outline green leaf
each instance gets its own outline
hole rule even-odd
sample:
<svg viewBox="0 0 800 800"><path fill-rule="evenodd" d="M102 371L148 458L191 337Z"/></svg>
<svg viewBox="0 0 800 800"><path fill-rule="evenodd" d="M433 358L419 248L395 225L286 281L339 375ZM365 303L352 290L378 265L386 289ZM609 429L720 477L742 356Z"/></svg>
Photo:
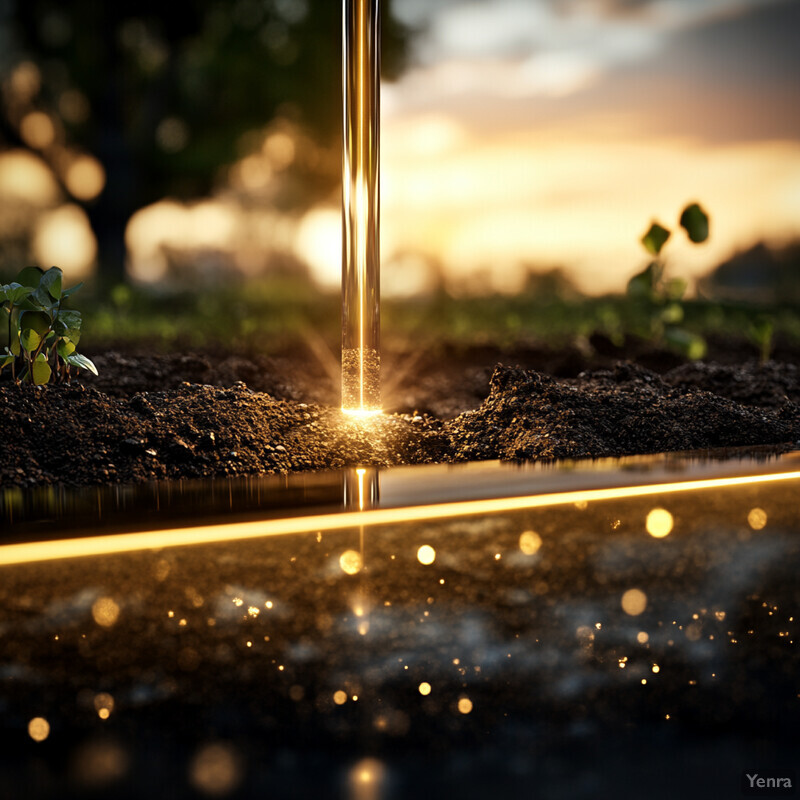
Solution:
<svg viewBox="0 0 800 800"><path fill-rule="evenodd" d="M654 222L646 234L642 237L641 241L646 250L653 255L657 256L670 236L669 230Z"/></svg>
<svg viewBox="0 0 800 800"><path fill-rule="evenodd" d="M84 284L82 281L74 286L67 289L63 291L61 296L63 300L79 290Z"/></svg>
<svg viewBox="0 0 800 800"><path fill-rule="evenodd" d="M72 310L62 310L58 313L57 320L57 330L62 333L69 335L73 338L69 332L72 331L80 331L82 321L81 312Z"/></svg>
<svg viewBox="0 0 800 800"><path fill-rule="evenodd" d="M709 237L709 220L708 216L698 203L694 203L686 206L681 215L680 220L680 225L685 229L690 240L695 243L702 243Z"/></svg>
<svg viewBox="0 0 800 800"><path fill-rule="evenodd" d="M674 324L682 322L684 317L684 311L682 306L678 303L673 303L668 304L661 312L661 318L664 323L669 324Z"/></svg>
<svg viewBox="0 0 800 800"><path fill-rule="evenodd" d="M34 290L26 296L20 299L16 305L16 308L25 311L43 311L42 305L38 300L36 296L36 290Z"/></svg>
<svg viewBox="0 0 800 800"><path fill-rule="evenodd" d="M31 353L38 347L41 341L41 337L34 329L26 328L20 333L20 344L27 352Z"/></svg>
<svg viewBox="0 0 800 800"><path fill-rule="evenodd" d="M703 358L707 351L706 341L703 337L680 328L667 328L664 334L667 344L691 360L698 360Z"/></svg>
<svg viewBox="0 0 800 800"><path fill-rule="evenodd" d="M51 328L51 320L49 316L46 312L36 311L25 311L20 314L19 321L20 328L28 328L33 330L42 336Z"/></svg>
<svg viewBox="0 0 800 800"><path fill-rule="evenodd" d="M5 291L6 297L12 304L17 304L35 290L33 287L20 285L19 283L14 282L3 287Z"/></svg>
<svg viewBox="0 0 800 800"><path fill-rule="evenodd" d="M15 361L15 356L6 347L6 352L0 356L0 371L5 367L11 364Z"/></svg>
<svg viewBox="0 0 800 800"><path fill-rule="evenodd" d="M688 285L687 281L681 278L673 278L665 282L664 289L667 299L677 301L681 299L686 291Z"/></svg>
<svg viewBox="0 0 800 800"><path fill-rule="evenodd" d="M16 281L23 286L27 286L38 287L44 272L40 267L30 266L20 271L16 277Z"/></svg>
<svg viewBox="0 0 800 800"><path fill-rule="evenodd" d="M49 292L45 286L40 286L27 298L40 308L49 313L51 313L56 306L58 301L54 301L51 297Z"/></svg>
<svg viewBox="0 0 800 800"><path fill-rule="evenodd" d="M13 338L9 347L10 351L16 356L19 356L21 353L21 349L19 339L18 337Z"/></svg>
<svg viewBox="0 0 800 800"><path fill-rule="evenodd" d="M68 356L75 352L76 346L68 337L64 337L58 342L57 349L58 355L60 356L66 361Z"/></svg>
<svg viewBox="0 0 800 800"><path fill-rule="evenodd" d="M45 272L41 279L39 288L46 290L51 298L57 301L61 299L62 295L62 282L63 274L61 269L57 267L52 267Z"/></svg>
<svg viewBox="0 0 800 800"><path fill-rule="evenodd" d="M91 371L94 375L98 375L97 369L92 361L87 357L77 353L73 353L69 355L65 359L69 364Z"/></svg>
<svg viewBox="0 0 800 800"><path fill-rule="evenodd" d="M46 384L50 379L52 372L51 368L44 354L40 354L40 356L33 362L32 369L33 382L36 384Z"/></svg>
<svg viewBox="0 0 800 800"><path fill-rule="evenodd" d="M631 278L628 283L626 291L629 297L641 299L652 299L654 294L656 285L661 274L661 270L658 265L654 263L650 263L644 270Z"/></svg>

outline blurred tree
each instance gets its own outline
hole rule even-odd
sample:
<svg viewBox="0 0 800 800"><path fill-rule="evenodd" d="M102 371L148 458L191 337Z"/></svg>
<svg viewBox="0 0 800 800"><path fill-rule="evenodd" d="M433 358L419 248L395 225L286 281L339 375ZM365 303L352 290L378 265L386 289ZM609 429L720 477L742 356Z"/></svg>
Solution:
<svg viewBox="0 0 800 800"><path fill-rule="evenodd" d="M303 193L305 202L332 189L338 177L340 125L341 4L332 0L187 0L183 2L76 0L8 0L0 5L0 69L3 79L4 108L0 118L0 145L24 147L35 151L49 163L65 191L85 207L98 240L100 276L107 284L124 280L124 231L129 218L138 209L165 196L192 198L208 193L221 167L247 153L249 132L260 130L279 114L305 129L328 149L329 162L307 172ZM383 73L388 79L400 73L407 50L407 35L390 14L391 0L383 0ZM95 161L83 158L84 182L69 181L67 171L81 153L95 157L105 172L104 189L91 197L92 163L96 186L103 183Z"/></svg>

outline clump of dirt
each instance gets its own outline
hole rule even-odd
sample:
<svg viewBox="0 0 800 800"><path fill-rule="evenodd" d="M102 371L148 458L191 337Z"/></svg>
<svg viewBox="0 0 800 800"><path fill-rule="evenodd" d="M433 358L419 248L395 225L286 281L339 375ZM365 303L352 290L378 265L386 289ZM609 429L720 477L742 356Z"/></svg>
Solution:
<svg viewBox="0 0 800 800"><path fill-rule="evenodd" d="M290 363L274 359L227 358L215 361L211 356L138 357L109 354L96 360L124 378L106 392L82 383L41 387L1 385L0 410L4 434L0 443L0 485L131 483L159 479L284 473L361 465L389 465L491 459L545 459L597 457L734 446L778 444L794 447L800 438L800 371L792 365L776 364L727 367L711 364L681 365L661 376L629 362L560 379L527 368L498 366L490 377L486 366L461 369L443 363L435 374L412 368L426 393L393 394L392 413L360 422L339 412L336 389L329 376L315 388L310 378L294 379ZM446 410L441 416L419 411L420 407ZM465 407L472 409L450 419L444 417ZM245 375L256 383L256 392L241 379ZM190 378L175 386L175 376Z"/></svg>
<svg viewBox="0 0 800 800"><path fill-rule="evenodd" d="M0 446L0 480L3 485L126 483L167 478L212 477L265 474L334 468L354 464L388 465L446 460L449 447L440 422L419 416L383 416L367 424L345 417L338 409L275 399L267 393L253 393L240 381L229 389L186 383L175 391L138 393L128 398L115 398L85 386L10 387L0 390L0 415L9 432Z"/></svg>
<svg viewBox="0 0 800 800"><path fill-rule="evenodd" d="M719 374L714 370L695 370L694 375L667 373L666 379L632 363L618 363L613 369L584 373L576 379L559 381L536 372L518 368L498 367L492 378L490 395L478 410L461 415L448 426L455 460L585 458L752 445L796 442L800 436L800 407L785 396L770 397L770 409L745 405L703 390L703 379L710 376L712 384ZM748 376L758 382L751 371L739 370L741 380ZM761 390L749 393L751 400L762 396ZM678 386L668 383L672 376Z"/></svg>
<svg viewBox="0 0 800 800"><path fill-rule="evenodd" d="M682 365L668 372L664 377L665 382L672 386L685 389L700 388L743 404L774 408L782 407L787 399L800 404L800 370L795 364L771 362L741 366L734 366L696 362Z"/></svg>

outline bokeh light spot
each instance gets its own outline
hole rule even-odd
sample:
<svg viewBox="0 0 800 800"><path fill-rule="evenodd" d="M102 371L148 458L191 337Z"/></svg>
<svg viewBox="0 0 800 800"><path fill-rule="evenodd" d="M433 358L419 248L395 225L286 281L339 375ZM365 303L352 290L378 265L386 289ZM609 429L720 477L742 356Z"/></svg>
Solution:
<svg viewBox="0 0 800 800"><path fill-rule="evenodd" d="M35 717L28 722L28 734L34 741L39 742L44 741L49 736L50 730L50 726L47 720L42 717Z"/></svg>
<svg viewBox="0 0 800 800"><path fill-rule="evenodd" d="M621 605L625 613L632 616L640 615L646 609L647 603L647 596L643 591L634 588L626 591L623 595L621 601Z"/></svg>
<svg viewBox="0 0 800 800"><path fill-rule="evenodd" d="M526 555L533 555L541 548L542 540L539 534L533 531L525 531L520 536L519 543L520 551Z"/></svg>
<svg viewBox="0 0 800 800"><path fill-rule="evenodd" d="M110 627L115 624L119 616L120 610L118 604L112 599L108 597L101 597L92 605L92 615L96 623L103 627Z"/></svg>
<svg viewBox="0 0 800 800"><path fill-rule="evenodd" d="M354 550L347 550L342 553L339 559L339 564L342 571L349 575L355 575L362 569L363 565L362 558L359 552Z"/></svg>
<svg viewBox="0 0 800 800"><path fill-rule="evenodd" d="M190 766L189 776L191 784L203 794L220 796L231 793L241 781L242 777L241 760L237 753L229 744L210 744L203 747L197 752Z"/></svg>
<svg viewBox="0 0 800 800"><path fill-rule="evenodd" d="M648 514L646 520L646 528L648 533L655 538L661 538L665 537L672 531L674 522L672 514L668 511L662 508L654 508Z"/></svg>
<svg viewBox="0 0 800 800"><path fill-rule="evenodd" d="M754 530L762 530L767 524L768 517L763 508L756 507L751 509L748 515L747 520L750 527Z"/></svg>

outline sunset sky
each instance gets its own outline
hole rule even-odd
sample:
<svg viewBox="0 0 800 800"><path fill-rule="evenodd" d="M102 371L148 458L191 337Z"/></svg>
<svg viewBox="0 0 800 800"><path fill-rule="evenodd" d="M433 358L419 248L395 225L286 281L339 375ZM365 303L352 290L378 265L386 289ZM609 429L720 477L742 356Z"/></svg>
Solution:
<svg viewBox="0 0 800 800"><path fill-rule="evenodd" d="M415 44L416 66L397 83L382 87L382 184L383 280L387 291L403 291L425 276L418 266L421 255L439 260L456 287L517 289L527 264L566 267L590 293L618 289L644 261L638 239L654 217L672 228L685 202L698 199L712 214L712 239L702 247L690 246L676 235L665 251L675 275L698 276L736 250L763 238L778 242L800 235L800 2L784 0L404 0L396 6L399 17L422 30ZM334 204L306 219L304 247L320 274L333 284L339 277L337 210Z"/></svg>
<svg viewBox="0 0 800 800"><path fill-rule="evenodd" d="M653 219L674 230L682 207L698 200L712 215L711 240L698 248L678 232L664 249L671 273L693 279L759 239L778 244L800 237L800 8L799 0L395 0L394 13L413 30L411 66L398 81L382 86L381 194L382 202L382 286L385 294L409 294L434 284L434 264L454 292L518 291L530 269L564 268L589 294L624 290L626 280L647 262L639 240ZM135 280L158 282L166 277L170 252L185 252L197 271L232 262L246 274L257 274L274 256L299 255L322 285L336 290L341 276L341 202L338 188L323 203L301 212L278 208L276 187L317 144L287 121L267 119L253 150L225 172L212 196L183 203L167 198L136 213L126 229L130 273ZM49 116L37 111L26 115L20 133L31 149L0 152L0 237L7 237L23 204L40 210L33 229L34 256L45 264L58 263L76 280L96 259L96 241L80 203L66 203L53 175L37 155L57 132ZM89 152L72 158L60 180L76 200L105 202L103 165ZM39 86L36 66L21 63L8 78L13 87ZM313 12L305 0L281 0L294 19ZM331 63L335 87L340 65Z"/></svg>

